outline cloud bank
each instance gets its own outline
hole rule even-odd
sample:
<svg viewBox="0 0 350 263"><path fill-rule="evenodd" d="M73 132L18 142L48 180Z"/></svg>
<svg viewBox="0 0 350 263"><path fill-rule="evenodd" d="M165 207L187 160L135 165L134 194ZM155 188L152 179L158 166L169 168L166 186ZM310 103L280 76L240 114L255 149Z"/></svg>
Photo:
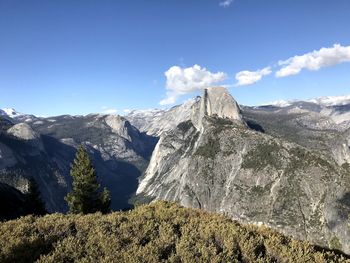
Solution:
<svg viewBox="0 0 350 263"><path fill-rule="evenodd" d="M255 71L241 71L236 74L235 77L237 81L236 86L240 86L249 85L253 84L261 80L263 76L269 75L272 72L270 67L265 67L265 68Z"/></svg>
<svg viewBox="0 0 350 263"><path fill-rule="evenodd" d="M298 74L301 70L306 69L316 71L323 67L332 66L341 63L346 62L350 62L350 46L342 46L339 44L334 44L333 47L327 48L322 48L318 50L299 56L295 56L283 61L279 61L278 65L282 67L276 73L276 77L284 77Z"/></svg>
<svg viewBox="0 0 350 263"><path fill-rule="evenodd" d="M233 0L225 0L221 2L220 1L219 6L226 8L230 6L233 2Z"/></svg>
<svg viewBox="0 0 350 263"><path fill-rule="evenodd" d="M205 68L198 65L193 65L192 67L184 68L178 66L174 66L170 68L165 72L166 80L166 84L167 94L166 98L161 101L159 105L166 105L175 103L177 98L182 95L198 90L200 90L213 85L221 82L227 78L227 75L223 72L212 73Z"/></svg>

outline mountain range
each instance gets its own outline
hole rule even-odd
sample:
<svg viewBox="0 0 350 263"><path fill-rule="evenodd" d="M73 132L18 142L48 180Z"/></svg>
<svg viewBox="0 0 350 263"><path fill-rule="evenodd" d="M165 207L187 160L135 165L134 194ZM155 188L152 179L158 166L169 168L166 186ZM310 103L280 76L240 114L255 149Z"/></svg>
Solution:
<svg viewBox="0 0 350 263"><path fill-rule="evenodd" d="M149 202L160 199L177 202L184 206L204 209L225 214L239 221L268 226L286 234L326 247L336 244L339 250L350 253L350 96L325 98L303 101L287 101L258 106L239 105L225 88L214 87L203 90L203 95L166 110L153 110L133 111L124 116L96 114L81 116L67 115L43 118L6 109L0 111L0 181L25 193L29 178L34 177L38 183L49 211L66 212L67 208L63 198L71 188L69 170L78 144L84 144L91 155L102 184L110 189L112 196L112 208L116 210L130 208L130 200L137 202Z"/></svg>

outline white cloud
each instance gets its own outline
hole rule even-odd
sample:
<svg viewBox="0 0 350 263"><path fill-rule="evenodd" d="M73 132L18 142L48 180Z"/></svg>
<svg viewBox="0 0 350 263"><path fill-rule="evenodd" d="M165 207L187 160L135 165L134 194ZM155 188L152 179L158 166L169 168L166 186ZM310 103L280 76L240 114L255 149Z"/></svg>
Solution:
<svg viewBox="0 0 350 263"><path fill-rule="evenodd" d="M282 66L281 69L276 72L276 77L284 77L298 74L302 69L306 69L316 71L323 67L332 66L344 62L350 62L350 46L342 46L339 44L334 44L333 47L327 48L322 48L306 54L298 56L295 56L283 61L279 61L279 66Z"/></svg>
<svg viewBox="0 0 350 263"><path fill-rule="evenodd" d="M174 66L168 69L165 73L166 79L167 97L160 102L160 105L164 105L171 104L175 103L177 98L182 95L211 86L214 84L221 82L227 78L226 73L222 72L213 73L202 67L198 65L191 66L193 67L183 68L178 66Z"/></svg>
<svg viewBox="0 0 350 263"><path fill-rule="evenodd" d="M225 0L221 2L220 1L219 6L220 6L225 8L230 6L233 2L233 0Z"/></svg>
<svg viewBox="0 0 350 263"><path fill-rule="evenodd" d="M272 72L270 67L265 67L265 68L255 71L241 71L236 74L235 77L237 81L236 86L240 86L249 85L253 84L261 80L263 76L269 75Z"/></svg>
<svg viewBox="0 0 350 263"><path fill-rule="evenodd" d="M125 109L124 108L123 113L128 114L133 111L130 109Z"/></svg>
<svg viewBox="0 0 350 263"><path fill-rule="evenodd" d="M103 109L102 113L105 114L117 114L118 112L118 110L116 109L110 108L102 107Z"/></svg>

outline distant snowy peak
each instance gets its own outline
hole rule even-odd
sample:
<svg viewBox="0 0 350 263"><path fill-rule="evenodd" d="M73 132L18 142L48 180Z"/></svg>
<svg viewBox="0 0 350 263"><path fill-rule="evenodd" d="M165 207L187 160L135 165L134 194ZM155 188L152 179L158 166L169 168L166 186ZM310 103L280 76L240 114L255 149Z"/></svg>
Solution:
<svg viewBox="0 0 350 263"><path fill-rule="evenodd" d="M16 111L15 109L11 108L4 108L0 110L0 115L4 115L9 117L11 118L15 118L23 115L23 114Z"/></svg>
<svg viewBox="0 0 350 263"><path fill-rule="evenodd" d="M155 109L145 109L143 110L131 110L127 115L135 115L152 116L156 116L164 113L167 110Z"/></svg>
<svg viewBox="0 0 350 263"><path fill-rule="evenodd" d="M330 96L322 97L314 99L308 100L308 102L312 102L320 105L327 106L345 105L350 104L350 95L346 95L342 96Z"/></svg>
<svg viewBox="0 0 350 263"><path fill-rule="evenodd" d="M304 102L314 103L323 106L340 106L350 104L350 95L346 95L342 96L328 96L317 98L306 100ZM293 104L298 102L302 102L304 100L279 100L269 103L262 104L261 106L267 106L269 105L284 108L282 107L287 107L293 105Z"/></svg>
<svg viewBox="0 0 350 263"><path fill-rule="evenodd" d="M282 100L278 100L270 103L268 103L261 105L264 106L269 105L279 107L287 107L291 105L292 105L293 101L294 103L295 101Z"/></svg>

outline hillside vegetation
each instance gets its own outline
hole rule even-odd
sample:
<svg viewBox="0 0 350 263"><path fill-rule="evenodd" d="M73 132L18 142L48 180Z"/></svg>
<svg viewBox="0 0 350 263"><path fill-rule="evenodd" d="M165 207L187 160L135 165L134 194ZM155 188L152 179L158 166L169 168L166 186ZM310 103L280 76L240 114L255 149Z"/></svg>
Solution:
<svg viewBox="0 0 350 263"><path fill-rule="evenodd" d="M183 208L173 203L157 202L150 205L139 206L133 210L125 212L116 212L105 215L98 213L86 215L70 215L54 214L41 217L26 216L19 219L0 223L0 262L147 262L350 262L345 256L333 251L325 251L306 242L295 241L265 227L245 226L241 225L223 216L193 209Z"/></svg>

